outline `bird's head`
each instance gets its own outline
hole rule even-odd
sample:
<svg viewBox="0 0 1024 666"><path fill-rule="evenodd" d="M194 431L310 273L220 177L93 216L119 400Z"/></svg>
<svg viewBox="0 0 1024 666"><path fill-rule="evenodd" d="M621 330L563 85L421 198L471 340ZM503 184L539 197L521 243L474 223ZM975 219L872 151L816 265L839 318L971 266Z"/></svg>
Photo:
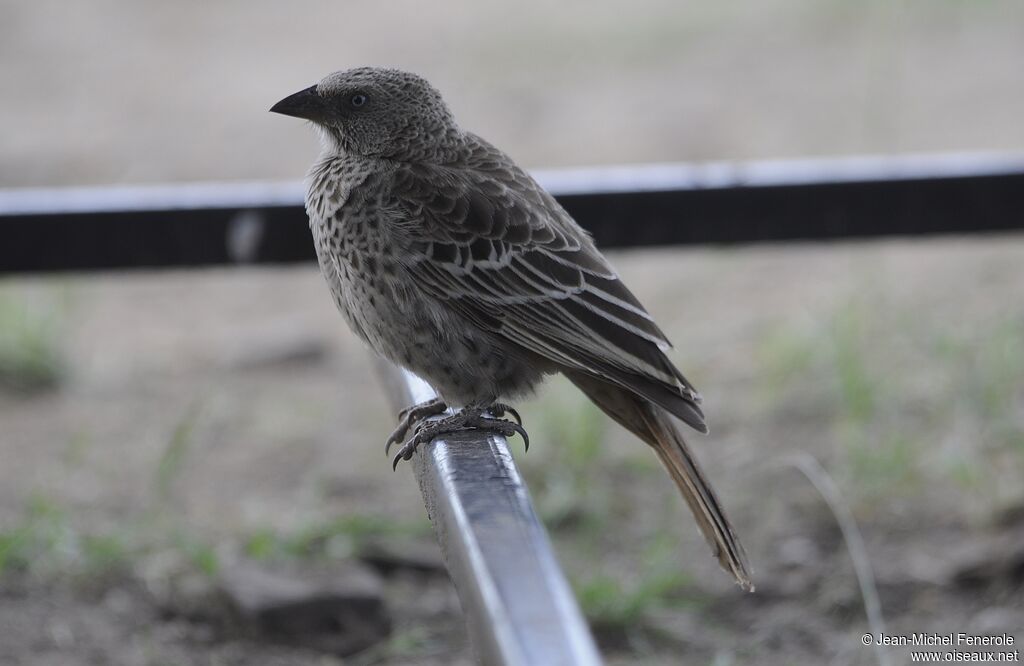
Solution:
<svg viewBox="0 0 1024 666"><path fill-rule="evenodd" d="M440 94L422 77L395 69L364 67L332 73L314 85L284 98L272 107L269 111L310 120L321 130L328 148L344 153L406 161L429 158L442 153L461 139L461 134Z"/></svg>

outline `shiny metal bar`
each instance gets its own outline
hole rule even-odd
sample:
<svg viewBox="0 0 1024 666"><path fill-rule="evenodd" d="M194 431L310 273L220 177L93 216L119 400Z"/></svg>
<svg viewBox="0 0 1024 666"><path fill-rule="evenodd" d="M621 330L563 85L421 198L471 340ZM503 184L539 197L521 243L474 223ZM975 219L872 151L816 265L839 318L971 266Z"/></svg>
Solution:
<svg viewBox="0 0 1024 666"><path fill-rule="evenodd" d="M515 466L504 437L471 431L448 436L420 447L411 462L452 581L457 589L475 652L482 664L509 666L588 666L602 663L592 637L558 563L546 533L534 511L524 483ZM379 370L392 405L397 409L434 398L434 390L414 374L382 363Z"/></svg>

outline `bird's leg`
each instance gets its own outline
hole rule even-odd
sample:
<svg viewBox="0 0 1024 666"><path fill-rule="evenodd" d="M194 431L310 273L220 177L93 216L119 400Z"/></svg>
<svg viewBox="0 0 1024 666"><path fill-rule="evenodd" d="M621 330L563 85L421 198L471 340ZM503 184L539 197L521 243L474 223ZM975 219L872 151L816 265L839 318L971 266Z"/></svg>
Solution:
<svg viewBox="0 0 1024 666"><path fill-rule="evenodd" d="M413 454L420 444L429 442L441 435L473 429L495 432L509 438L517 433L522 436L528 450L529 437L522 425L517 412L507 405L499 403L469 405L449 417L429 422L421 421L412 437L406 441L393 459L393 468L396 468L400 460L410 460ZM513 415L517 422L499 418L507 413Z"/></svg>
<svg viewBox="0 0 1024 666"><path fill-rule="evenodd" d="M410 428L422 420L442 413L448 409L447 404L439 397L406 408L400 411L398 415L399 423L386 441L385 454L389 453L391 446L402 441Z"/></svg>

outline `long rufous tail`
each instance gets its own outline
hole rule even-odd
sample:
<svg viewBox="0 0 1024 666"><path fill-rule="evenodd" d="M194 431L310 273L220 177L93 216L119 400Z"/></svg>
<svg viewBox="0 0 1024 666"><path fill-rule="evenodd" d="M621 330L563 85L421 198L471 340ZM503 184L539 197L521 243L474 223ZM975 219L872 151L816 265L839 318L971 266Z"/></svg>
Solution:
<svg viewBox="0 0 1024 666"><path fill-rule="evenodd" d="M744 551L718 499L685 441L672 422L666 411L625 388L576 372L565 372L569 379L606 413L622 425L653 447L689 506L698 525L723 569L732 574L740 586L749 592L754 589Z"/></svg>

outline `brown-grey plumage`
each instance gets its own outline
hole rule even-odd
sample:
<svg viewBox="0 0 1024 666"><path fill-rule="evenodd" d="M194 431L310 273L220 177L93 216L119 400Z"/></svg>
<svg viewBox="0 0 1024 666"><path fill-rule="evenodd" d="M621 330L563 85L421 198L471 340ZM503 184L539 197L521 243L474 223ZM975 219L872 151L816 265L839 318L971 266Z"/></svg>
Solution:
<svg viewBox="0 0 1024 666"><path fill-rule="evenodd" d="M487 407L501 397L515 397L531 391L546 373L563 372L608 414L653 447L680 489L723 566L746 588L752 587L743 552L716 497L667 414L673 414L701 432L707 431L698 393L666 356L669 341L584 232L549 194L507 156L481 138L458 127L439 93L419 76L391 69L363 68L333 73L316 85L281 101L271 110L312 120L323 136L324 151L308 176L307 209L320 265L336 303L354 331L379 354L427 379L450 406Z"/></svg>

